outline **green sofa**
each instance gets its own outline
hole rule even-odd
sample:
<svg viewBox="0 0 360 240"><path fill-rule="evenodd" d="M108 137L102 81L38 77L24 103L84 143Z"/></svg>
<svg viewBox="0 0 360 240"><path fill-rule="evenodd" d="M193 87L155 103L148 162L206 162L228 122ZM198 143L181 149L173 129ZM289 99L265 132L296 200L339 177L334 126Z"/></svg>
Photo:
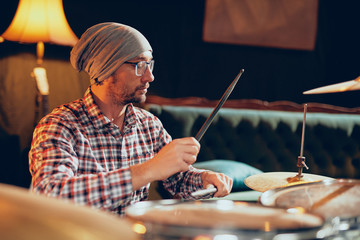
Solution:
<svg viewBox="0 0 360 240"><path fill-rule="evenodd" d="M304 106L293 102L283 101L271 103L257 100L228 100L219 112L201 140L201 149L195 167L223 172L234 178L234 188L229 198L235 200L256 201L260 193L252 191L244 183L244 179L251 175L263 172L297 172L297 159L300 154L304 112ZM316 103L308 103L306 118L303 155L310 170L304 169L304 173L316 174L336 178L360 178L360 108L351 109ZM153 96L149 96L147 102L141 106L159 117L167 131L175 138L195 136L207 118L213 110L217 102L199 98L192 98L170 99Z"/></svg>

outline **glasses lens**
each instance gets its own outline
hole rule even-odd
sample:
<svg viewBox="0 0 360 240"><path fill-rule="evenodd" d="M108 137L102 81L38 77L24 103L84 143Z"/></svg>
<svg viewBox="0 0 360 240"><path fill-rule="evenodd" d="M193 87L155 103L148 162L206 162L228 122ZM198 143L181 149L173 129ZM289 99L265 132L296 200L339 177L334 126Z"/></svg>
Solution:
<svg viewBox="0 0 360 240"><path fill-rule="evenodd" d="M150 71L152 72L154 67L154 60L151 60L149 64Z"/></svg>
<svg viewBox="0 0 360 240"><path fill-rule="evenodd" d="M136 75L138 76L142 76L144 74L146 67L146 65L144 61L140 61L142 62L138 62L136 66Z"/></svg>
<svg viewBox="0 0 360 240"><path fill-rule="evenodd" d="M148 64L151 72L152 72L154 65L154 60L151 60L149 63L145 61L138 62L136 66L136 75L139 76L143 76L146 70Z"/></svg>

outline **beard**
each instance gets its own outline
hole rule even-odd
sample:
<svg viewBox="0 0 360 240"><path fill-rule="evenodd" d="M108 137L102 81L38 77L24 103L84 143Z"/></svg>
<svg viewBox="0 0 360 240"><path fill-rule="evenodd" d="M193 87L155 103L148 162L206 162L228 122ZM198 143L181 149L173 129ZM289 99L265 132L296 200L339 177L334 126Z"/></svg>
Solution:
<svg viewBox="0 0 360 240"><path fill-rule="evenodd" d="M113 104L118 105L125 105L131 103L140 103L145 102L146 98L146 94L138 95L136 94L138 90L140 90L146 87L146 85L141 85L135 88L134 92L124 86L120 91L118 86L116 86L115 82L112 82L109 86L107 93L107 95L111 97Z"/></svg>

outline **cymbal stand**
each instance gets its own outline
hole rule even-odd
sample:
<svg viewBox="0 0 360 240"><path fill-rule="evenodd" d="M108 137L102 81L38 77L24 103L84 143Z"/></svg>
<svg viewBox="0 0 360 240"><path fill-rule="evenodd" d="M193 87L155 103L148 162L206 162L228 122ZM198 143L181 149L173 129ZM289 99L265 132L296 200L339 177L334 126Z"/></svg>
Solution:
<svg viewBox="0 0 360 240"><path fill-rule="evenodd" d="M304 167L307 169L309 169L305 162L305 158L303 155L304 142L305 130L306 116L307 108L307 104L305 104L304 107L304 112L303 121L302 132L301 145L300 152L300 156L298 156L297 162L298 172L297 176L299 179L303 177L302 172Z"/></svg>

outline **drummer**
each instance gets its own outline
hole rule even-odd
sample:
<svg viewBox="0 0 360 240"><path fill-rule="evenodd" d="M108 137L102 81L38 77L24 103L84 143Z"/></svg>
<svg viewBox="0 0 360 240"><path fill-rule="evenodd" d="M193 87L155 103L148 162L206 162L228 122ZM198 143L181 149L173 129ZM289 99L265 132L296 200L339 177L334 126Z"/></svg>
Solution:
<svg viewBox="0 0 360 240"><path fill-rule="evenodd" d="M83 98L56 108L41 120L34 131L32 145L29 154L30 171L32 175L31 191L51 197L67 199L77 204L90 206L123 215L126 206L148 198L150 183L158 180L163 182L164 188L175 198L192 199L191 193L212 184L218 189L213 197L222 197L230 193L233 180L224 174L201 170L192 167L200 150L200 143L191 137L172 140L159 119L150 113L132 105L145 101L147 90L154 79L152 72L154 66L153 51L147 39L136 29L122 24L108 22L95 25L86 31L72 50L70 60L73 67L79 71L84 71L89 74L91 83ZM173 59L176 63L176 54Z"/></svg>

